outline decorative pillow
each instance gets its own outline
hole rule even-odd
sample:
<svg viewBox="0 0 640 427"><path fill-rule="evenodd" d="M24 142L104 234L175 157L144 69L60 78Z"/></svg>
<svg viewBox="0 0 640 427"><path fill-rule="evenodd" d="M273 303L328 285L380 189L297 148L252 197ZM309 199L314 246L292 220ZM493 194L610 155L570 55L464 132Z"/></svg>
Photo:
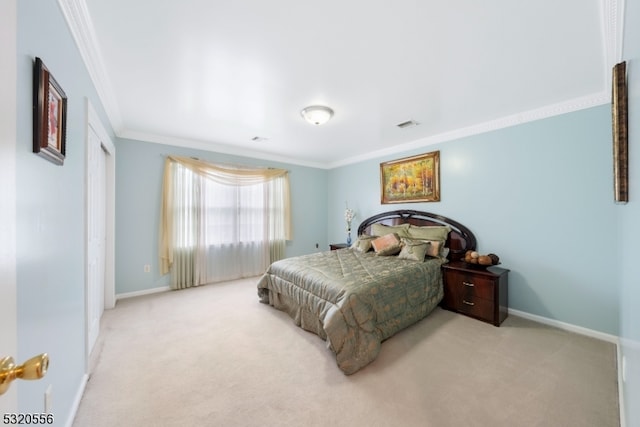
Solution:
<svg viewBox="0 0 640 427"><path fill-rule="evenodd" d="M354 243L352 244L351 248L360 252L367 252L372 249L372 245L371 243L373 239L378 238L375 236L371 236L363 235L358 237Z"/></svg>
<svg viewBox="0 0 640 427"><path fill-rule="evenodd" d="M425 255L430 257L441 258L446 258L449 252L449 248L445 247L443 241L435 240L410 239L409 239L402 239L415 242L421 242L427 244Z"/></svg>
<svg viewBox="0 0 640 427"><path fill-rule="evenodd" d="M389 234L394 233L400 237L410 237L408 234L409 224L402 224L394 226L390 226L378 223L374 223L371 227L371 234L375 236L383 236Z"/></svg>
<svg viewBox="0 0 640 427"><path fill-rule="evenodd" d="M372 246L376 254L380 256L386 256L398 254L401 250L401 244L399 239L396 234L392 233L376 238L371 241Z"/></svg>
<svg viewBox="0 0 640 427"><path fill-rule="evenodd" d="M408 236L405 237L416 239L427 240L446 241L451 228L447 226L416 226L412 225L407 229Z"/></svg>
<svg viewBox="0 0 640 427"><path fill-rule="evenodd" d="M440 257L444 259L447 259L448 256L450 251L450 248L446 247L444 247L441 251Z"/></svg>
<svg viewBox="0 0 640 427"><path fill-rule="evenodd" d="M423 262L426 254L430 246L429 242L417 240L401 238L402 248L397 258L413 260Z"/></svg>
<svg viewBox="0 0 640 427"><path fill-rule="evenodd" d="M397 244L388 246L388 247L377 252L376 251L376 256L391 256L396 255L400 252L402 248L400 244L399 243Z"/></svg>
<svg viewBox="0 0 640 427"><path fill-rule="evenodd" d="M427 256L439 258L437 257L442 257L444 245L444 242L435 240L430 240L425 242L428 243L428 247L426 251Z"/></svg>

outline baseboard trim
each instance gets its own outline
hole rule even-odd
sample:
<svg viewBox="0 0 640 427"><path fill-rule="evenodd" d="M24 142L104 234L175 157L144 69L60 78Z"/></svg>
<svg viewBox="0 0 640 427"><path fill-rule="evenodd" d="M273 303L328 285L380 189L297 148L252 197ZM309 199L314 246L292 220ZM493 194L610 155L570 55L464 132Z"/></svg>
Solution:
<svg viewBox="0 0 640 427"><path fill-rule="evenodd" d="M619 337L614 335L601 332L575 325L548 318L509 308L508 312L513 315L551 326L568 331L609 342L618 345L619 343Z"/></svg>
<svg viewBox="0 0 640 427"><path fill-rule="evenodd" d="M124 299L130 298L147 295L158 293L166 292L172 289L168 286L164 286L166 287L161 287L144 290L118 294L116 296L116 301Z"/></svg>
<svg viewBox="0 0 640 427"><path fill-rule="evenodd" d="M618 388L619 401L620 423L620 427L626 427L626 416L623 379L622 364L622 358L623 356L621 344L619 341L616 345L617 354L617 358Z"/></svg>
<svg viewBox="0 0 640 427"><path fill-rule="evenodd" d="M87 383L89 378L87 374L84 374L82 378L81 383L75 396L74 400L70 409L69 416L65 425L67 427L72 427L81 401L84 394Z"/></svg>

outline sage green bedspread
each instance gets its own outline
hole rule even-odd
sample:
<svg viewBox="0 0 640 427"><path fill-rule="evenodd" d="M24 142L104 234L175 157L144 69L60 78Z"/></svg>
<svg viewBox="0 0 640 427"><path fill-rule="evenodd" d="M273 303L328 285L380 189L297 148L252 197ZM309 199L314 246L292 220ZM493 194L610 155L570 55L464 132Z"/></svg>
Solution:
<svg viewBox="0 0 640 427"><path fill-rule="evenodd" d="M373 361L378 355L382 341L428 315L442 299L443 293L441 270L442 260L432 259L422 262L400 259L396 256L376 256L373 252L363 253L348 248L285 259L273 263L257 284L260 301L288 313L298 326L315 333L326 340L328 347L335 353L338 366L346 374L352 374Z"/></svg>

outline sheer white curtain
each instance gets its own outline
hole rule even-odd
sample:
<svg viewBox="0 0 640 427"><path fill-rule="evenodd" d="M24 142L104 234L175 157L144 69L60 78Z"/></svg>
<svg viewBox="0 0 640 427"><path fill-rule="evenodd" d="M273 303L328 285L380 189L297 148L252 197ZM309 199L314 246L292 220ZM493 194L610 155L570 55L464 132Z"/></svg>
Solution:
<svg viewBox="0 0 640 427"><path fill-rule="evenodd" d="M190 170L177 163L171 164L173 197L173 219L174 223L172 236L173 244L173 265L171 269L171 284L174 289L178 289L197 285L201 283L201 267L199 253L199 249L202 245L202 207L201 203L202 185L202 179Z"/></svg>
<svg viewBox="0 0 640 427"><path fill-rule="evenodd" d="M286 240L281 237L288 235L288 227L289 215L286 203L283 201L288 200L288 191L289 185L286 176L281 176L269 181L265 184L265 188L267 232L267 240L269 243L269 256L270 260L278 260L285 257Z"/></svg>
<svg viewBox="0 0 640 427"><path fill-rule="evenodd" d="M171 272L171 285L175 290L201 284L262 274L271 262L283 258L286 240L290 238L289 187L288 174L285 170L262 169L229 169L190 159L171 157L166 160L161 218L160 256L163 273Z"/></svg>
<svg viewBox="0 0 640 427"><path fill-rule="evenodd" d="M203 248L201 261L203 278L201 282L206 283L258 275L264 273L270 262L268 232L265 221L266 205L264 196L266 184L257 184L245 186L232 186L218 183L211 180L205 180L203 196L204 215L202 219L203 227Z"/></svg>

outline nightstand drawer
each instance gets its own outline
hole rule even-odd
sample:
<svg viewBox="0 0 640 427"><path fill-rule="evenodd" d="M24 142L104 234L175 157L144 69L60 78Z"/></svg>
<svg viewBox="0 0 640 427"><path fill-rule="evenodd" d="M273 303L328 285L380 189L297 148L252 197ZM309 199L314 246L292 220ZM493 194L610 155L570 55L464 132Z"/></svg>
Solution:
<svg viewBox="0 0 640 427"><path fill-rule="evenodd" d="M457 310L463 313L479 318L488 322L492 322L494 313L494 304L492 300L474 297L464 297L458 301Z"/></svg>
<svg viewBox="0 0 640 427"><path fill-rule="evenodd" d="M475 296L490 300L494 300L495 285L495 281L491 278L480 277L455 271L451 271L448 275L447 279L449 283L449 286L456 287L460 287L459 292L470 297Z"/></svg>

